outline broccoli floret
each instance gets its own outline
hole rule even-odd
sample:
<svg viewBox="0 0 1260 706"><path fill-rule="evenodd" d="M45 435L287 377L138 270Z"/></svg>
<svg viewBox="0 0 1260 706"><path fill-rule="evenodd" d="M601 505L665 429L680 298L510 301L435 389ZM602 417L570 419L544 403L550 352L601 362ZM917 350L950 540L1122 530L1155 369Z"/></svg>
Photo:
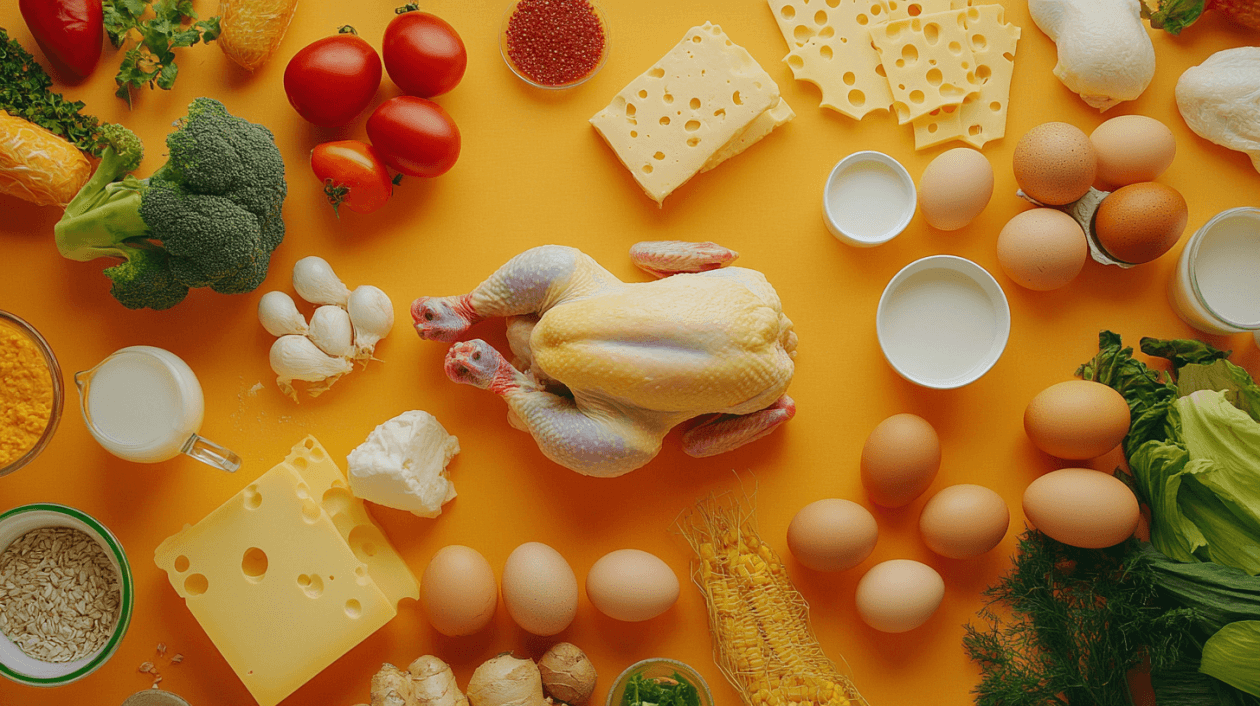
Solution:
<svg viewBox="0 0 1260 706"><path fill-rule="evenodd" d="M111 294L124 306L130 309L150 308L156 310L168 309L183 301L190 288L178 281L167 264L169 257L162 249L124 246L128 252L128 259L118 265L105 269L103 273L112 280Z"/></svg>
<svg viewBox="0 0 1260 706"><path fill-rule="evenodd" d="M55 229L59 251L67 258L84 261L102 257L121 257L136 266L118 266L105 271L116 283L111 293L128 308L169 308L182 299L188 288L209 287L218 293L249 293L265 279L272 251L282 242L285 230L281 212L287 192L283 161L269 129L229 114L219 101L200 97L190 104L188 114L167 138L169 161L146 180L130 176L144 153L136 135L119 126L108 126L100 131L105 146L99 168L66 209ZM153 288L152 300L144 298L145 286Z"/></svg>

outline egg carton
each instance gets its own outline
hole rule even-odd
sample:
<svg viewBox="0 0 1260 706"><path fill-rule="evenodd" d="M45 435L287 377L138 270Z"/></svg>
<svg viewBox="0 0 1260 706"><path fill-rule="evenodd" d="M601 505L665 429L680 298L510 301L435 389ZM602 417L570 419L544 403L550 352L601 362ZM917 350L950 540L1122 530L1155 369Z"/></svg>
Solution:
<svg viewBox="0 0 1260 706"><path fill-rule="evenodd" d="M1134 268L1136 264L1120 260L1109 254L1102 245L1096 233L1095 222L1097 213L1104 199L1112 193L1091 187L1087 193L1079 199L1066 205L1056 206L1043 203L1031 197L1022 190L1017 190L1016 195L1039 207L1052 208L1063 212L1072 217L1080 226L1085 234L1091 257L1100 264L1115 266L1125 269Z"/></svg>

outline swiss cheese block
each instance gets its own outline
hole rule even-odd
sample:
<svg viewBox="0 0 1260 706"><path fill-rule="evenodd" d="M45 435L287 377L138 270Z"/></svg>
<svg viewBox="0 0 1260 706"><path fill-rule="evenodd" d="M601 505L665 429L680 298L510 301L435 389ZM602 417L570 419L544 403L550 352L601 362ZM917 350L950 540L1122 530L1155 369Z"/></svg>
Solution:
<svg viewBox="0 0 1260 706"><path fill-rule="evenodd" d="M965 17L968 44L974 55L977 67L976 74L981 83L979 93L968 97L964 102L960 111L962 140L980 149L986 142L1004 137L1016 46L1021 34L1020 28L1003 20L1004 7L997 5L979 5L966 10Z"/></svg>
<svg viewBox="0 0 1260 706"><path fill-rule="evenodd" d="M880 60L870 41L867 26L886 20L889 10L886 0L840 0L836 6L815 0L768 0L789 49L785 61L791 69L795 79L815 84L822 93L821 105L859 120L872 111L889 109L893 99L888 84L881 73Z"/></svg>
<svg viewBox="0 0 1260 706"><path fill-rule="evenodd" d="M732 42L717 25L709 23L689 30L681 41L663 59L617 94L609 105L590 120L649 197L660 203L673 191L701 170L729 141L780 100L778 87L747 51Z"/></svg>
<svg viewBox="0 0 1260 706"><path fill-rule="evenodd" d="M337 470L316 440L308 436L288 457L202 520L160 543L154 560L232 668L261 706L274 706L395 616L397 603L376 581L372 572L377 569L391 588L414 596L415 580L412 575L409 589L396 573L398 565L410 576L389 542L360 547L361 552L392 555L397 561L377 561L374 568L360 559L352 547L359 524L343 534L320 501L348 518L354 515L344 508L338 491L346 487L345 477Z"/></svg>
<svg viewBox="0 0 1260 706"><path fill-rule="evenodd" d="M786 102L781 97L776 105L760 115L741 132L729 141L707 161L701 171L706 172L714 168L724 161L740 153L763 138L775 129L794 118L796 114Z"/></svg>
<svg viewBox="0 0 1260 706"><path fill-rule="evenodd" d="M961 118L962 105L949 105L937 109L912 121L915 138L915 149L919 150L928 148L951 140L962 139L964 135Z"/></svg>
<svg viewBox="0 0 1260 706"><path fill-rule="evenodd" d="M960 105L967 96L979 92L980 82L976 74L976 60L969 46L966 25L966 10L926 14L871 27L870 34L881 58L894 100L893 108L900 122L905 123L946 105Z"/></svg>

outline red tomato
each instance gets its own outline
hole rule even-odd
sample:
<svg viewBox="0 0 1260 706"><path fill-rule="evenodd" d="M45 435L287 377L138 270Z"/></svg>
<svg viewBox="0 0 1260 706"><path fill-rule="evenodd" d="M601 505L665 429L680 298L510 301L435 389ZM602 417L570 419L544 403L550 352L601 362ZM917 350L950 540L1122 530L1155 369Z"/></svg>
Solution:
<svg viewBox="0 0 1260 706"><path fill-rule="evenodd" d="M288 63L284 76L284 85L289 102L304 119L319 126L332 127L344 125L360 113L371 101L379 86L382 74L381 61L375 50L349 27L343 27L339 34L317 40L300 50Z"/></svg>
<svg viewBox="0 0 1260 706"><path fill-rule="evenodd" d="M103 30L103 13L101 0L19 0L20 12L43 52L61 69L65 69L77 77L85 78L93 72L101 55Z"/></svg>
<svg viewBox="0 0 1260 706"><path fill-rule="evenodd" d="M467 62L467 54L463 42L450 24L432 14L416 11L418 6L411 4L399 9L401 13L390 22L384 34L382 52L385 68L392 80L407 94L428 98L448 92L458 84L464 74Z"/></svg>
<svg viewBox="0 0 1260 706"><path fill-rule="evenodd" d="M460 134L453 120L440 106L426 99L412 96L399 96L382 103L369 118L366 125L369 138L387 164L398 171L411 176L436 177L448 171L455 163L459 155L461 143Z"/></svg>
<svg viewBox="0 0 1260 706"><path fill-rule="evenodd" d="M382 207L390 199L393 184L386 168L371 145L355 140L346 140L319 144L312 150L311 163L314 173L324 186L324 191L335 211L343 204L349 209L358 213L370 213Z"/></svg>

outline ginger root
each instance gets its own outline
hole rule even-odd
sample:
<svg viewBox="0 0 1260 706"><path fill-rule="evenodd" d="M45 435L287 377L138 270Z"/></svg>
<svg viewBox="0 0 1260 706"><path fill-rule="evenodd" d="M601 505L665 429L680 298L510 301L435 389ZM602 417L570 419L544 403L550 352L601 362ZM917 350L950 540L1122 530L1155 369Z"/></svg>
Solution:
<svg viewBox="0 0 1260 706"><path fill-rule="evenodd" d="M538 662L538 666L546 693L555 699L574 706L579 706L587 701L593 693L597 678L597 672L587 656L581 649L570 643L562 642L551 647Z"/></svg>
<svg viewBox="0 0 1260 706"><path fill-rule="evenodd" d="M472 706L549 706L544 696L541 674L537 665L531 659L518 659L509 653L505 653L489 660L477 668L469 682L467 696Z"/></svg>
<svg viewBox="0 0 1260 706"><path fill-rule="evenodd" d="M408 668L412 681L413 705L418 706L469 706L468 698L460 691L454 675L449 665L439 658L431 655L426 655L415 660Z"/></svg>
<svg viewBox="0 0 1260 706"><path fill-rule="evenodd" d="M377 673L371 679L371 706L415 706L416 702L413 696L411 675L391 664L385 663Z"/></svg>

